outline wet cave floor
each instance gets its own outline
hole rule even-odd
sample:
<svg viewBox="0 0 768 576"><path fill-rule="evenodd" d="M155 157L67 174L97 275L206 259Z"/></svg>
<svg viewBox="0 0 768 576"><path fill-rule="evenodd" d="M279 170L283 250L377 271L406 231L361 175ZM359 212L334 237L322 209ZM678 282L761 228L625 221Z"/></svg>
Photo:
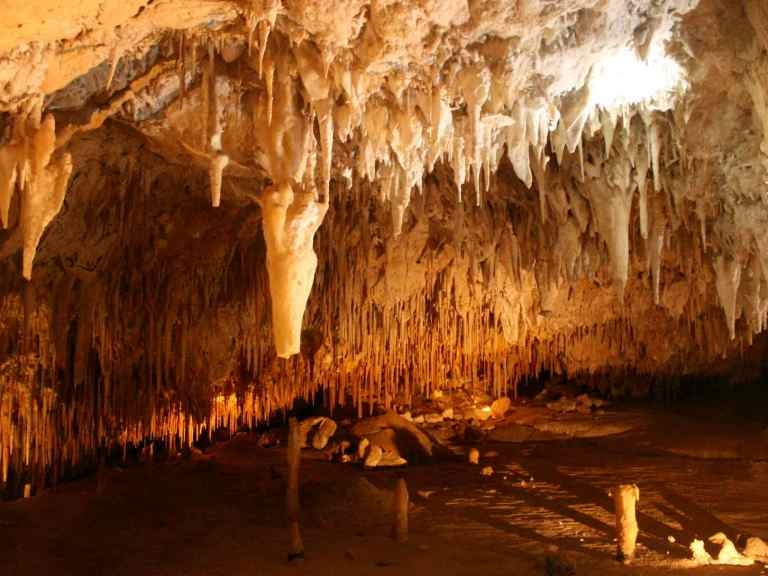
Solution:
<svg viewBox="0 0 768 576"><path fill-rule="evenodd" d="M574 568L576 574L768 574L766 567L681 567L693 537L704 539L721 530L734 540L740 535L768 536L768 438L758 425L717 417L716 410L675 414L662 410L635 407L614 412L613 419L632 423L628 431L603 437L517 441L486 440L478 444L482 459L478 467L459 457L402 469L410 492L410 539L398 545L390 537L392 491L397 472L390 470L364 470L356 465L327 462L318 451L305 450L301 467L302 529L307 557L300 564L287 563L287 531L284 513L286 468L283 448L261 448L255 435L241 434L187 459L109 469L100 478L75 481L31 499L0 503L0 575L194 575L327 574L340 575L386 574L547 574L547 557ZM613 502L607 492L612 485L629 482L640 486L638 559L628 567L615 561ZM514 417L498 423L495 438L516 437ZM491 477L480 474L484 465L494 468Z"/></svg>

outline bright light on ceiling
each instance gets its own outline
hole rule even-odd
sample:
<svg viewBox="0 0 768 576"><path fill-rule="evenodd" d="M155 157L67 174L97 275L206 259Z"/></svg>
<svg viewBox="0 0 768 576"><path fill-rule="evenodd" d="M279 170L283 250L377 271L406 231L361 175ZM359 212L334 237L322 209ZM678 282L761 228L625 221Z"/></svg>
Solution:
<svg viewBox="0 0 768 576"><path fill-rule="evenodd" d="M684 71L677 61L667 55L664 49L663 42L660 40L652 43L645 61L641 60L632 48L626 47L601 60L593 67L590 82L590 99L592 105L610 109L643 102L657 109L670 109L674 103L675 98L686 90L688 86Z"/></svg>

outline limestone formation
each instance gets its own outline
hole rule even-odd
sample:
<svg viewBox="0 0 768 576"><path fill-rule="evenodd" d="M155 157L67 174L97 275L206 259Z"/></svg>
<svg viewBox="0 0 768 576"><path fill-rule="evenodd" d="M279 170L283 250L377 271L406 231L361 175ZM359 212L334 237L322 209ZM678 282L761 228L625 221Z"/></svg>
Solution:
<svg viewBox="0 0 768 576"><path fill-rule="evenodd" d="M267 266L272 306L273 334L278 357L286 358L298 353L300 349L302 320L312 286L317 265L317 258L312 243L315 234L325 216L328 206L305 196L296 198L290 184L284 183L278 188L268 190L262 202L264 231L267 248Z"/></svg>
<svg viewBox="0 0 768 576"><path fill-rule="evenodd" d="M692 375L721 376L760 341L768 320L768 13L760 0L629 0L538 2L417 0L412 2L130 0L111 10L84 3L43 0L32 5L11 1L0 24L0 471L46 480L91 462L94 452L162 441L174 451L219 427L253 426L297 401L323 400L328 411L351 405L359 418L412 407L415 398L441 390L487 395L447 414L441 405L429 419L502 417L503 398L518 401L518 385L544 376L573 378L603 392L637 375L633 396ZM430 440L388 415L382 440L404 433L428 456ZM577 410L597 414L599 406L567 400Z"/></svg>
<svg viewBox="0 0 768 576"><path fill-rule="evenodd" d="M320 424L319 427L312 440L312 447L317 450L321 450L325 448L329 441L336 431L337 427L336 422L329 418L325 418Z"/></svg>
<svg viewBox="0 0 768 576"><path fill-rule="evenodd" d="M299 522L300 505L299 496L299 476L301 456L301 438L300 427L295 418L290 418L289 423L289 432L286 450L286 456L288 467L288 476L286 488L286 508L289 531L289 560L296 560L304 557L304 548L301 536Z"/></svg>
<svg viewBox="0 0 768 576"><path fill-rule="evenodd" d="M494 418L503 418L510 409L511 407L511 400L507 397L502 397L495 400L491 405L491 413Z"/></svg>
<svg viewBox="0 0 768 576"><path fill-rule="evenodd" d="M764 564L768 563L768 544L758 537L751 537L747 538L743 551L743 555L755 561L761 562Z"/></svg>
<svg viewBox="0 0 768 576"><path fill-rule="evenodd" d="M405 478L400 477L396 481L393 502L393 513L392 536L398 543L404 543L408 541L408 519L409 495L407 485Z"/></svg>
<svg viewBox="0 0 768 576"><path fill-rule="evenodd" d="M754 564L755 560L747 555L743 555L736 549L735 545L724 533L720 532L715 534L708 539L711 543L719 547L716 560L716 564L748 566Z"/></svg>
<svg viewBox="0 0 768 576"><path fill-rule="evenodd" d="M639 531L636 508L639 501L639 490L636 484L624 484L614 487L614 499L617 535L617 559L627 562L632 560L635 555L636 543Z"/></svg>

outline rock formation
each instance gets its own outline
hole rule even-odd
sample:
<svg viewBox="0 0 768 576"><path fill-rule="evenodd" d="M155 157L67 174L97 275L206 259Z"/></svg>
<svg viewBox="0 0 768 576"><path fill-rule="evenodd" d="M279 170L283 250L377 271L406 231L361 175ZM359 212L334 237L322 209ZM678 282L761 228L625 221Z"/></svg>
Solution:
<svg viewBox="0 0 768 576"><path fill-rule="evenodd" d="M87 462L99 451L160 440L176 448L220 426L252 425L299 398L311 401L320 389L329 407L351 402L361 416L376 403L388 409L436 389L466 387L514 397L519 382L545 374L565 374L602 387L614 377L638 376L640 392L670 376L720 373L765 329L768 313L768 13L762 1L676 0L463 1L177 0L72 3L46 0L33 6L11 1L0 26L0 481L9 485L35 472L53 478Z"/></svg>

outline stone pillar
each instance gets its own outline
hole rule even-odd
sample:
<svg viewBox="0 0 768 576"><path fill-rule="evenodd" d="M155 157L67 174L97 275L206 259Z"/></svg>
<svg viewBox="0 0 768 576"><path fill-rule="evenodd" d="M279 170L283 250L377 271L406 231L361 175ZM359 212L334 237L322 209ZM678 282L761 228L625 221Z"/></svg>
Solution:
<svg viewBox="0 0 768 576"><path fill-rule="evenodd" d="M639 532L636 514L636 506L639 501L639 488L634 484L622 484L616 486L613 492L615 508L617 535L617 558L621 561L629 561L634 557L637 537Z"/></svg>
<svg viewBox="0 0 768 576"><path fill-rule="evenodd" d="M304 551L299 525L299 468L301 456L301 449L302 441L298 423L295 417L289 419L289 432L287 446L287 452L288 474L286 496L286 507L289 527L290 543L289 560L303 559Z"/></svg>
<svg viewBox="0 0 768 576"><path fill-rule="evenodd" d="M408 539L408 518L409 496L406 481L403 477L399 477L396 482L393 501L393 520L392 537L399 543L405 543Z"/></svg>

